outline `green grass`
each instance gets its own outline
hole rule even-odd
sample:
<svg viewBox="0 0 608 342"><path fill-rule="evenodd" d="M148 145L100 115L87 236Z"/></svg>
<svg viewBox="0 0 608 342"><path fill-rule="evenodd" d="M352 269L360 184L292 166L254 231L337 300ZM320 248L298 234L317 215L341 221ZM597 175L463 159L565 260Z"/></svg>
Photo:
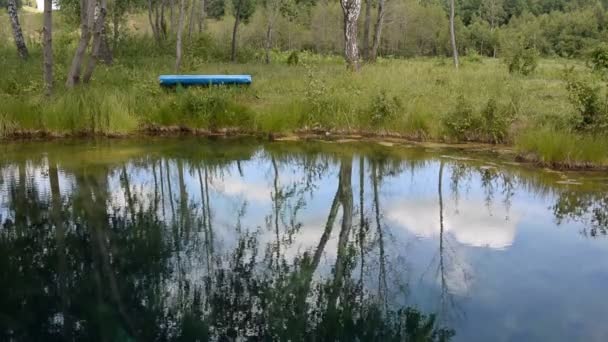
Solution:
<svg viewBox="0 0 608 342"><path fill-rule="evenodd" d="M520 135L517 140L517 148L523 154L531 154L530 159L536 160L545 165L578 168L608 165L608 138L605 136L586 136L560 131L550 131L542 128L540 131L531 131Z"/></svg>
<svg viewBox="0 0 608 342"><path fill-rule="evenodd" d="M231 128L263 133L290 133L303 129L321 129L339 131L397 134L418 140L460 142L467 140L516 144L522 153L535 155L537 160L550 164L565 163L570 165L595 164L608 165L606 158L606 137L556 133L549 130L565 131L576 109L570 103L563 78L565 64L584 70L583 62L542 60L536 73L529 76L510 75L500 60L488 58L464 59L460 71L454 70L447 58L423 58L403 60L381 59L375 65L365 65L359 73L348 72L339 56L321 56L303 53L298 66L287 66L288 53L274 53L272 64L268 65L255 61L243 64L214 62L213 46L203 40L199 46L192 44L183 64L182 73L245 73L253 75L254 85L244 88L219 87L166 90L158 86L157 75L173 72L173 46L158 47L147 38L127 37L116 52L114 66L98 66L91 83L69 91L63 85L74 46L74 40L59 33L55 38L56 62L55 71L56 91L49 99L42 95L41 53L38 45L33 44L30 61L19 61L12 46L0 49L0 136L7 136L20 131L46 131L64 134L95 133L127 133L151 126L180 126L213 130ZM458 108L464 101L471 120L463 125L466 134L455 134L446 128L446 121L460 119ZM482 116L489 103L495 104L496 116L510 118L508 122L489 122Z"/></svg>

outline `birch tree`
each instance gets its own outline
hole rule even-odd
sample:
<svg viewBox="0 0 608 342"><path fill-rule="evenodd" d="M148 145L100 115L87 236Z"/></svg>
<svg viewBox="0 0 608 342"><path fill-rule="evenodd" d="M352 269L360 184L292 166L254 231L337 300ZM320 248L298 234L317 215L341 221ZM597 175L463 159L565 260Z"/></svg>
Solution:
<svg viewBox="0 0 608 342"><path fill-rule="evenodd" d="M91 55L88 61L83 77L83 83L89 83L96 65L97 61L100 60L101 52L103 48L104 41L105 21L107 13L107 0L100 0L97 7L93 36L92 45ZM107 45L105 48L107 49Z"/></svg>
<svg viewBox="0 0 608 342"><path fill-rule="evenodd" d="M453 59L455 68L458 69L459 67L459 59L455 33L455 0L450 0L450 15L449 19L450 31L451 44L453 52Z"/></svg>
<svg viewBox="0 0 608 342"><path fill-rule="evenodd" d="M52 39L52 0L44 0L43 32L43 73L44 77L45 93L47 96L51 94L53 89L53 62Z"/></svg>
<svg viewBox="0 0 608 342"><path fill-rule="evenodd" d="M71 88L80 83L83 62L86 51L90 43L91 37L91 29L93 25L95 6L95 1L91 0L80 0L81 12L81 36L69 70L66 82L66 87Z"/></svg>
<svg viewBox="0 0 608 342"><path fill-rule="evenodd" d="M361 0L341 0L341 4L344 16L344 33L345 49L344 47L345 58L348 68L354 71L358 70L360 66L360 59L358 45L357 41L358 37L357 27L357 23L361 10Z"/></svg>
<svg viewBox="0 0 608 342"><path fill-rule="evenodd" d="M182 39L184 23L185 13L185 0L180 0L179 18L178 25L177 33L176 48L176 53L175 72L178 73L180 69L182 57Z"/></svg>
<svg viewBox="0 0 608 342"><path fill-rule="evenodd" d="M26 46L18 16L16 0L8 0L7 7L9 18L10 19L13 32L13 36L19 56L24 60L28 58L29 54L28 50Z"/></svg>

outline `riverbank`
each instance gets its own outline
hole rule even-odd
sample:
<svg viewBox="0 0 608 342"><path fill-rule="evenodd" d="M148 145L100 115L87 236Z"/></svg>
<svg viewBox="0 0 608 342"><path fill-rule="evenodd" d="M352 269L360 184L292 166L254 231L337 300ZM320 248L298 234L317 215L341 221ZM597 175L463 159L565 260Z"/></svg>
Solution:
<svg viewBox="0 0 608 342"><path fill-rule="evenodd" d="M498 59L465 58L459 71L454 71L447 59L380 60L376 65L365 65L360 73L347 72L340 58L301 54L299 65L287 65L287 56L279 55L271 65L260 63L236 64L212 63L192 57L184 61L184 73L247 73L253 75L253 86L234 88L225 87L166 90L158 86L157 75L170 72L173 56L153 48L149 56L134 55L122 50L111 67L100 66L90 84L67 90L58 81L56 93L49 98L42 95L42 75L36 54L26 63L9 58L0 61L3 72L0 76L0 135L3 139L84 136L118 137L142 134L155 135L171 134L284 136L319 135L351 135L398 138L406 141L452 143L480 142L512 147L522 159L553 168L608 168L608 134L577 132L572 123L576 121L577 109L570 99L564 74L567 65L581 75L588 73L583 63L566 60L542 60L536 72L528 76L509 74L505 65ZM56 80L62 79L66 69L69 53L58 59Z"/></svg>
<svg viewBox="0 0 608 342"><path fill-rule="evenodd" d="M175 126L156 127L129 133L98 133L94 134L86 132L60 134L46 131L21 131L9 136L0 137L0 143L4 143L66 141L72 141L76 139L93 140L91 139L128 140L165 138L170 139L181 137L195 137L225 139L232 139L251 138L261 142L325 142L341 144L346 143L366 143L372 146L380 145L389 148L419 148L427 150L443 150L464 153L482 154L489 158L496 158L504 163L513 164L527 165L533 168L542 168L560 171L608 171L608 164L578 163L563 163L559 162L549 163L539 160L535 154L525 154L515 147L510 145L473 142L453 143L413 140L407 137L396 134L379 134L371 132L336 132L317 130L303 130L293 133L265 133L232 129L225 129L214 131Z"/></svg>

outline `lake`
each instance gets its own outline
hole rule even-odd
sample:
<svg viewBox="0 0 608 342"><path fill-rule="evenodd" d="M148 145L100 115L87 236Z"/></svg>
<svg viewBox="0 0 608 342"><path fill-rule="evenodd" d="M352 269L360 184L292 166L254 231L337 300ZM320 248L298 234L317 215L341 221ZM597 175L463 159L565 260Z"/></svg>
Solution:
<svg viewBox="0 0 608 342"><path fill-rule="evenodd" d="M608 279L608 173L574 173L545 170L517 164L497 153L375 143L271 142L244 139L160 138L156 139L9 143L0 146L0 340L29 341L196 341L267 340L316 341L608 341L608 300L604 297Z"/></svg>

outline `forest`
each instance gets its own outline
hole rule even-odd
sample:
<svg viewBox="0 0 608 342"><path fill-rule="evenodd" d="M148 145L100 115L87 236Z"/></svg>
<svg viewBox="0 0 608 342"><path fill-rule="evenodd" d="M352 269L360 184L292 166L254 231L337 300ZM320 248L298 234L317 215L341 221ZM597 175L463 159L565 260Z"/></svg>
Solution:
<svg viewBox="0 0 608 342"><path fill-rule="evenodd" d="M364 0L319 1L307 0L127 0L88 0L32 1L0 0L0 49L0 138L90 135L119 136L146 133L188 132L198 134L246 134L278 136L311 133L387 136L419 141L458 143L473 142L496 144L515 149L521 158L548 166L573 168L604 167L608 165L608 99L606 92L608 65L608 1L580 0ZM254 75L252 87L162 90L158 85L158 74L244 73Z"/></svg>

